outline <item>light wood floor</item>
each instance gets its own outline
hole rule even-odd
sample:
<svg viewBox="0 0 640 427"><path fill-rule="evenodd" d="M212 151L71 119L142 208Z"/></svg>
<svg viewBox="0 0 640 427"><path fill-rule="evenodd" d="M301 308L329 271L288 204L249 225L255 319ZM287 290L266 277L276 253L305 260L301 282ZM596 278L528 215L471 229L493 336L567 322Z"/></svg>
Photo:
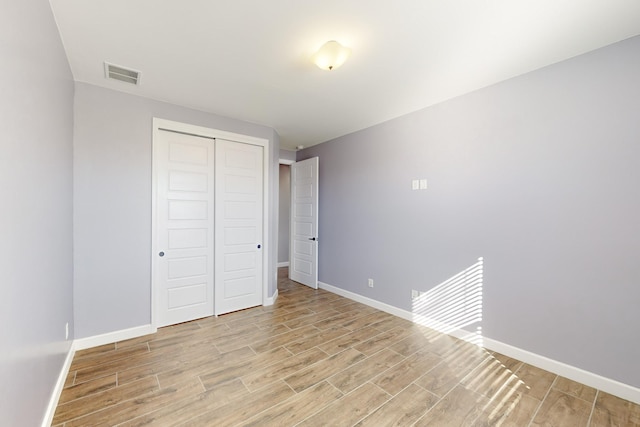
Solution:
<svg viewBox="0 0 640 427"><path fill-rule="evenodd" d="M288 280L284 269L279 278L279 297L274 307L261 307L160 329L156 334L77 352L54 418L53 426L175 426L392 426L640 426L640 406L504 356L483 349L322 290L315 291Z"/></svg>

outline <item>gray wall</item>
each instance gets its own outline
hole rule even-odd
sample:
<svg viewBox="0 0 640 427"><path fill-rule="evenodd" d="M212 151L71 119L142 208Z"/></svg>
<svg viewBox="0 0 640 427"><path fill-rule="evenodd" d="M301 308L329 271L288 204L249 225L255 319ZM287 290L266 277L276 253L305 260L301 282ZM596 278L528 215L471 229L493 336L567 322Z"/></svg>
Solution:
<svg viewBox="0 0 640 427"><path fill-rule="evenodd" d="M81 338L148 324L151 320L151 212L152 118L156 117L270 139L271 148L270 157L272 166L269 203L272 219L277 216L279 138L273 129L81 83L75 84L74 184L75 197L74 210L74 305L77 337ZM269 295L273 295L276 285L277 221L271 221L271 235L272 249L269 262Z"/></svg>
<svg viewBox="0 0 640 427"><path fill-rule="evenodd" d="M289 245L290 209L290 166L281 164L279 167L279 220L278 251L278 263L289 262Z"/></svg>
<svg viewBox="0 0 640 427"><path fill-rule="evenodd" d="M426 291L484 257L484 315L482 323L485 336L640 388L638 325L640 321L640 140L640 37L636 37L300 152L297 160L320 156L320 213L319 280L411 311L410 289ZM411 191L411 179L428 178L427 191ZM375 288L367 289L366 278L375 278Z"/></svg>
<svg viewBox="0 0 640 427"><path fill-rule="evenodd" d="M297 152L295 151L280 149L279 152L279 159L284 160L295 162Z"/></svg>
<svg viewBox="0 0 640 427"><path fill-rule="evenodd" d="M8 426L34 426L40 424L71 343L65 340L65 323L73 330L72 257L72 173L73 85L72 77L48 1L42 0L3 2L0 18L0 135L0 201L0 269L2 273L0 321L0 382L0 424Z"/></svg>

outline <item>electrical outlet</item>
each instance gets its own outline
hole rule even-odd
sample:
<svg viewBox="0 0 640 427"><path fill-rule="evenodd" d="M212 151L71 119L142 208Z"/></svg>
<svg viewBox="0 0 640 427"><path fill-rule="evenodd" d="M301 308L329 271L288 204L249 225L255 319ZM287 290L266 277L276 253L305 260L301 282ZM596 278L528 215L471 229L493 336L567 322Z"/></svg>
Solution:
<svg viewBox="0 0 640 427"><path fill-rule="evenodd" d="M374 287L374 283L373 279L368 279L368 286L369 288L373 288Z"/></svg>
<svg viewBox="0 0 640 427"><path fill-rule="evenodd" d="M69 336L69 325L68 321L65 325L65 340L68 340Z"/></svg>
<svg viewBox="0 0 640 427"><path fill-rule="evenodd" d="M418 298L419 296L419 292L416 290L412 290L411 292L411 296L412 300L414 300Z"/></svg>

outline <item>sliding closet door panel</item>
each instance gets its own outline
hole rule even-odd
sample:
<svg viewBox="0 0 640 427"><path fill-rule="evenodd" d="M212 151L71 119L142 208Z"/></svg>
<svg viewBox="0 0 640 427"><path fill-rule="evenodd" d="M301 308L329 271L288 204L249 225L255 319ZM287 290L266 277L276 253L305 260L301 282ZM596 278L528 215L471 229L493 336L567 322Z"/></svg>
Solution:
<svg viewBox="0 0 640 427"><path fill-rule="evenodd" d="M156 212L157 218L156 236L159 252L152 255L157 257L156 285L157 301L156 314L159 327L183 322L212 315L214 306L214 175L215 159L214 140L166 131L161 131L154 145L154 155L157 190Z"/></svg>
<svg viewBox="0 0 640 427"><path fill-rule="evenodd" d="M215 230L217 238L215 243L216 259L215 290L215 314L222 314L262 304L263 274L262 238L263 234L263 147L254 145L216 139L216 170L215 174L216 186Z"/></svg>

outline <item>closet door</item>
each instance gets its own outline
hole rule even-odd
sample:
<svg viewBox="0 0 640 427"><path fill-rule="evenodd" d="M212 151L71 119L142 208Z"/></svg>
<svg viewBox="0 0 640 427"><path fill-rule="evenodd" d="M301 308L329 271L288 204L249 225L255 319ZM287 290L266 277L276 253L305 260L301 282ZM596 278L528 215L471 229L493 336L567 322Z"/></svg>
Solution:
<svg viewBox="0 0 640 427"><path fill-rule="evenodd" d="M214 275L214 139L160 130L154 142L154 165L156 181L156 244L155 263L156 325L160 327L213 315Z"/></svg>
<svg viewBox="0 0 640 427"><path fill-rule="evenodd" d="M216 187L215 202L215 266L215 312L218 315L263 304L263 258L262 254L263 224L263 164L264 148L259 146L224 140L216 138L215 149L216 153L215 176Z"/></svg>

